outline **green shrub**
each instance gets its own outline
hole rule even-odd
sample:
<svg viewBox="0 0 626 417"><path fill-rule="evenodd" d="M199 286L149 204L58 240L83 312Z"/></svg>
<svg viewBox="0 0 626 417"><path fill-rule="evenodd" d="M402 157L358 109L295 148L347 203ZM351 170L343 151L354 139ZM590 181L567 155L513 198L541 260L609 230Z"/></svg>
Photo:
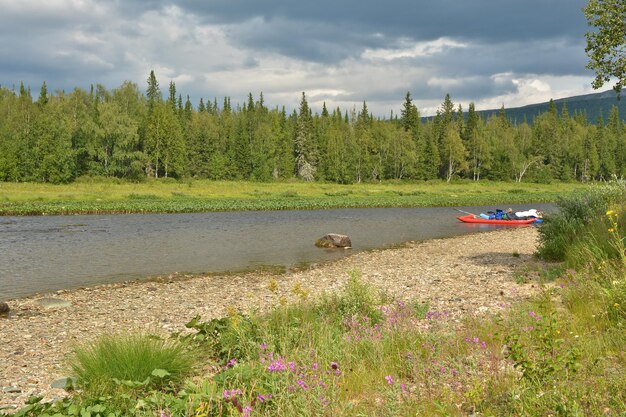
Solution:
<svg viewBox="0 0 626 417"><path fill-rule="evenodd" d="M71 368L78 379L78 385L83 388L86 393L95 397L125 391L145 391L150 389L161 388L178 382L191 371L194 363L194 353L178 341L170 340L164 340L151 336L126 334L128 335L105 335L92 342L75 348L73 357L69 360Z"/></svg>
<svg viewBox="0 0 626 417"><path fill-rule="evenodd" d="M239 312L231 312L228 317L220 319L214 319L206 323L200 323L200 327L208 325L212 332L206 333L207 341L212 347L211 351L212 355L224 362L233 359L249 358L256 354L258 350L258 346L261 341L258 319L254 316L240 314Z"/></svg>
<svg viewBox="0 0 626 417"><path fill-rule="evenodd" d="M606 225L606 213L612 206L622 207L626 206L626 181L615 181L599 186L591 187L587 192L560 199L557 203L559 210L558 215L548 216L543 226L539 230L541 243L537 253L542 259L553 261L566 261L568 251L589 236L594 236L598 239L607 235L606 230L602 233L601 228L608 229ZM582 246L588 246L587 242Z"/></svg>
<svg viewBox="0 0 626 417"><path fill-rule="evenodd" d="M540 258L550 261L561 261L565 259L566 251L571 244L573 238L582 228L582 223L577 220L569 220L565 217L561 216L550 216L545 219L545 222L539 230L541 244L537 253Z"/></svg>

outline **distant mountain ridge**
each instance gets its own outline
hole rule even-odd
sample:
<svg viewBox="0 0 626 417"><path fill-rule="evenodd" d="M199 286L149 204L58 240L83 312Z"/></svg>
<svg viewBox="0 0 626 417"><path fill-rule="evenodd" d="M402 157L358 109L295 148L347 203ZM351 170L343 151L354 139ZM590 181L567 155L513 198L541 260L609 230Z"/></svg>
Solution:
<svg viewBox="0 0 626 417"><path fill-rule="evenodd" d="M613 90L609 90L602 92L575 96L553 100L557 108L557 112L560 116L564 103L570 115L581 112L586 114L588 121L595 125L601 115L605 122L613 106L617 106L621 120L626 122L626 96L623 95L621 100L617 100L617 93ZM528 123L532 123L533 119L537 116L549 110L549 102L545 102L513 108L505 108L505 113L510 120L515 123L521 123L525 119ZM485 119L499 113L500 109L476 111Z"/></svg>

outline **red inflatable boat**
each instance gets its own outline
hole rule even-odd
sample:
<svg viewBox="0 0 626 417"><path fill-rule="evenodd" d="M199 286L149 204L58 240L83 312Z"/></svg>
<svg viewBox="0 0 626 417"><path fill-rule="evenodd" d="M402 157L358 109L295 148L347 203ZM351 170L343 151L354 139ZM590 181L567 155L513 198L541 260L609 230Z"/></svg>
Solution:
<svg viewBox="0 0 626 417"><path fill-rule="evenodd" d="M472 215L466 215L464 216L459 216L456 218L463 222L468 223L494 224L497 225L524 225L532 223L537 219L533 218L522 220L508 220L488 219L484 219L478 216Z"/></svg>

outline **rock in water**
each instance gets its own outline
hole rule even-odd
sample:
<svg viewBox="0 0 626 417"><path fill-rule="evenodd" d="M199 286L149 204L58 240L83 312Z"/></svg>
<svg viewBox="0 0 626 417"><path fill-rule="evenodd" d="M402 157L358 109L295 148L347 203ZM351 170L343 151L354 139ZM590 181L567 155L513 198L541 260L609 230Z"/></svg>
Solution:
<svg viewBox="0 0 626 417"><path fill-rule="evenodd" d="M9 313L10 309L7 303L5 302L0 302L0 315L7 314Z"/></svg>
<svg viewBox="0 0 626 417"><path fill-rule="evenodd" d="M350 238L348 236L334 233L329 233L324 236L316 241L315 244L317 247L326 248L351 248L352 246Z"/></svg>

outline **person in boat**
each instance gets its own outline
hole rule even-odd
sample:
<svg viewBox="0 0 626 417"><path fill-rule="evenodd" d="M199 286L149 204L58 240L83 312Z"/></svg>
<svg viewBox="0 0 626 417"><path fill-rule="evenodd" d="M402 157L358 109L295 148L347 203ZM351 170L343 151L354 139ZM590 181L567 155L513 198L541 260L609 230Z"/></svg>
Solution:
<svg viewBox="0 0 626 417"><path fill-rule="evenodd" d="M506 212L506 218L509 220L520 220L520 218L513 212L512 208L508 208Z"/></svg>

